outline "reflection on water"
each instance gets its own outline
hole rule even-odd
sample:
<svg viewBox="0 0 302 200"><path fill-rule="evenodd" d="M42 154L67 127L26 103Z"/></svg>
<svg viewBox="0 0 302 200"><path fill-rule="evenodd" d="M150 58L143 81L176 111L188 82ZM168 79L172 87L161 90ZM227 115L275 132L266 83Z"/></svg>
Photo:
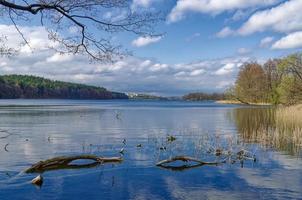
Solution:
<svg viewBox="0 0 302 200"><path fill-rule="evenodd" d="M237 108L233 110L232 115L233 119L235 122L239 132L243 134L246 133L247 135L243 137L248 139L252 133L253 132L265 129L269 129L273 127L275 127L275 109L273 108L267 108L251 107L248 107L244 108Z"/></svg>
<svg viewBox="0 0 302 200"><path fill-rule="evenodd" d="M54 100L50 101L40 100L10 100L0 102L0 199L143 199L291 199L299 199L302 195L301 189L302 181L302 163L297 154L293 154L291 143L285 142L274 148L263 148L263 130L272 130L277 127L275 110L266 108L260 109L217 104L210 102L201 103L197 102L123 101L69 101ZM214 166L202 166L179 172L162 169L154 165L160 160L183 154L212 162L215 157L207 155L205 146L220 144L223 149L229 138L238 138L232 142L250 150L257 155L257 162L246 162L242 169L239 163ZM51 171L43 173L44 183L41 188L37 188L30 184L30 180L37 175L21 173L22 171L38 161L61 155L94 154L104 156L119 156L122 148L124 149L124 162L117 164L98 165L92 168L61 170ZM167 142L167 135L174 135L177 139L172 142Z"/></svg>
<svg viewBox="0 0 302 200"><path fill-rule="evenodd" d="M292 108L272 108L268 107L261 108L257 107L255 108L237 108L230 112L231 119L235 122L238 130L239 134L244 141L250 143L259 143L265 147L274 148L280 151L288 153L292 155L296 155L300 154L302 142L302 121L298 122L296 115L290 115L287 110Z"/></svg>

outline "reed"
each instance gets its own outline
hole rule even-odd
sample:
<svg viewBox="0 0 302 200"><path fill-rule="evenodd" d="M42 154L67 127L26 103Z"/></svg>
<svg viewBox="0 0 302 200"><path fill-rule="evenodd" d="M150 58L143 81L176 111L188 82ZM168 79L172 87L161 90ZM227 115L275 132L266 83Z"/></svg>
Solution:
<svg viewBox="0 0 302 200"><path fill-rule="evenodd" d="M253 120L249 119L248 122L249 126L247 126L247 123L241 124L241 129L239 129L241 135L246 142L254 142L259 143L263 146L277 149L279 150L288 152L295 155L300 154L302 146L302 105L295 105L297 106L283 107L278 107L273 113L275 114L272 116L261 113L261 117L253 115ZM268 118L271 120L263 120ZM273 123L267 123L268 121ZM240 124L241 123L239 119Z"/></svg>
<svg viewBox="0 0 302 200"><path fill-rule="evenodd" d="M302 128L302 105L294 105L296 106L284 107L279 107L276 112L276 123L279 128L284 128L289 129L289 128L293 130L297 129Z"/></svg>

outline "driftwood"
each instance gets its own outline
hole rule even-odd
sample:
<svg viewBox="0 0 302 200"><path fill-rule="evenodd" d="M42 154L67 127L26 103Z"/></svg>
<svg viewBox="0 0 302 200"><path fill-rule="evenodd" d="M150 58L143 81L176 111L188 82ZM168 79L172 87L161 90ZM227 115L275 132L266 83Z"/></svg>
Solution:
<svg viewBox="0 0 302 200"><path fill-rule="evenodd" d="M169 170L176 171L183 171L191 169L198 168L202 166L204 166L204 164L197 164L193 165L183 165L179 166L163 165L159 165L158 167Z"/></svg>
<svg viewBox="0 0 302 200"><path fill-rule="evenodd" d="M108 163L121 162L124 160L120 157L100 157L93 155L80 155L76 156L64 156L52 158L44 161L41 161L33 165L29 168L25 170L25 173L40 173L46 171L62 169L69 169L86 168L93 167L103 163ZM87 164L72 164L72 162L77 160L91 160L94 162Z"/></svg>
<svg viewBox="0 0 302 200"><path fill-rule="evenodd" d="M208 162L202 161L198 159L186 156L178 156L174 157L171 157L173 158L162 160L155 165L166 169L177 170L181 171L182 170L194 168L199 167L205 165L216 165L221 164L226 162L226 160L215 162ZM190 162L194 162L198 163L194 165L189 165L175 166L165 165L167 164L175 162L176 161Z"/></svg>

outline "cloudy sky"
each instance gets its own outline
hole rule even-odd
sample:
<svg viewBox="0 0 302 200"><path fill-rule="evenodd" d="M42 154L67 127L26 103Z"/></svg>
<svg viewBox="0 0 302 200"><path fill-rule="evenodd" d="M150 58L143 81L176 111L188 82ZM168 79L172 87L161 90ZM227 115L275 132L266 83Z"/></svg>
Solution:
<svg viewBox="0 0 302 200"><path fill-rule="evenodd" d="M268 59L283 56L302 49L302 0L184 0L133 0L131 9L147 9L158 10L165 14L166 20L158 25L158 32L166 33L161 37L145 38L130 34L121 34L113 35L114 40L120 43L134 54L112 64L90 63L85 56L61 55L47 48L50 43L45 29L38 24L30 23L23 23L18 26L30 43L31 50L25 45L21 46L22 39L12 24L0 19L0 33L7 36L8 46L20 46L21 53L13 57L0 57L0 74L32 74L58 80L70 81L102 86L114 91L131 92L140 92L164 95L180 95L190 92L202 91L206 92L221 91L233 84L235 78L242 64L247 61L254 61L263 62Z"/></svg>

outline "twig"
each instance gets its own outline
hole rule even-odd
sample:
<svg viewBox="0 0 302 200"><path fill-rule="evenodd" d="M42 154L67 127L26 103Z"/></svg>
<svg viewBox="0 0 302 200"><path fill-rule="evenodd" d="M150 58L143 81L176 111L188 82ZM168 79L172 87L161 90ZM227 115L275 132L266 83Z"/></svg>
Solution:
<svg viewBox="0 0 302 200"><path fill-rule="evenodd" d="M32 50L32 49L29 43L22 32L21 31L18 27L15 21L14 20L12 15L11 14L12 9L9 9L9 17L15 28L24 41L27 46Z"/></svg>

